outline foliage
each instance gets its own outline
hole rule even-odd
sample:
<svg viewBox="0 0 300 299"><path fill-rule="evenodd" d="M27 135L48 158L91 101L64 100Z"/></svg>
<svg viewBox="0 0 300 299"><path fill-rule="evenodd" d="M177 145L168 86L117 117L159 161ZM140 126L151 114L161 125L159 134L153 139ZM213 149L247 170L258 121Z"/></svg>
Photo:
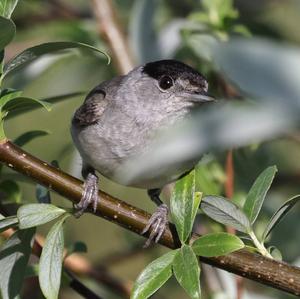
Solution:
<svg viewBox="0 0 300 299"><path fill-rule="evenodd" d="M14 298L19 294L25 275L29 258L31 252L32 242L36 227L54 220L56 220L48 234L41 254L39 266L39 280L42 291L45 297L49 299L53 299L58 298L61 277L64 247L63 225L66 219L71 215L64 210L50 204L43 203L23 205L19 208L16 216L4 217L1 214L0 225L1 231L18 226L18 230L6 242L2 247L0 253L0 264L3 271L0 283L1 294L4 299L9 298ZM99 52L107 56L108 62L110 58L107 54L92 46L77 42L50 42L42 44L26 49L4 65L4 49L13 39L16 32L14 24L10 17L18 1L11 1L1 0L0 5L0 41L1 58L0 65L0 82L13 71L30 63L41 56L49 53L76 48L81 48ZM3 126L4 119L11 113L19 110L24 111L35 108L36 104L40 105L50 111L52 106L46 101L22 96L22 91L9 88L2 89L0 84L0 140L4 140L6 137ZM1 180L1 191L5 192L7 198L16 202L21 202L19 187L14 181ZM27 132L16 138L15 143L22 146L37 137L46 135L48 133L40 130ZM55 96L55 100L62 98L64 99L75 94ZM38 199L41 200L41 192L38 192ZM78 246L73 249L73 252L78 250Z"/></svg>
<svg viewBox="0 0 300 299"><path fill-rule="evenodd" d="M187 292L191 298L200 298L200 288L199 281L200 269L195 255L209 257L224 255L245 247L244 243L241 239L234 235L223 232L212 233L186 242L191 235L192 225L189 224L194 222L195 215L192 211L197 211L200 202L200 209L208 216L224 225L233 227L237 230L246 234L252 239L252 246L247 245L247 248L253 248L261 254L270 258L277 258L281 255L279 251L272 246L266 249L264 245L265 238L260 241L254 231L253 225L260 211L267 192L270 187L277 167L271 166L261 173L255 181L248 194L242 209L228 199L218 196L206 196L201 201L197 200L199 197L199 192L195 191L195 183L197 180L198 167L187 176L177 182L171 198L172 216L174 220L182 245L181 249L173 251L174 259L171 264L173 268L174 275L180 284ZM147 287L147 296L143 290L143 283L141 277L156 275L157 271L161 271L161 266L166 272L170 267L170 261L165 268L162 263L165 259L162 257L155 261L156 267L150 267L150 265L142 272L136 282L142 288L136 287L134 289L132 298L147 298L157 290L167 279L159 280L159 282ZM283 216L287 206L292 207L299 198L298 196L283 205L272 217L264 235L268 234L278 222L277 217ZM178 197L188 200L178 200ZM196 204L194 204L193 198L196 198ZM193 205L197 206L191 210ZM169 271L168 279L171 275Z"/></svg>

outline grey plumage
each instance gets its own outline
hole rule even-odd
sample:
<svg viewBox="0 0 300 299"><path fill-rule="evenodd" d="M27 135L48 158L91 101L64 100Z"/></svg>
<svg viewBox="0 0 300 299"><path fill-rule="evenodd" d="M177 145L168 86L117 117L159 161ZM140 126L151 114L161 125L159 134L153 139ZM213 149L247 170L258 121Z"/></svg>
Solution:
<svg viewBox="0 0 300 299"><path fill-rule="evenodd" d="M73 139L82 157L85 169L95 169L108 178L123 184L128 183L117 174L127 161L150 150L150 145L158 131L169 127L178 121L188 116L192 108L211 99L207 94L208 85L206 79L199 73L183 63L172 60L165 60L146 64L136 68L124 76L115 77L111 80L103 82L91 91L80 108L74 114L71 131ZM175 180L192 167L198 161L191 161L183 165L178 165L171 169L158 171L154 177L151 173L148 177L138 178L130 182L131 186L148 189L159 189L168 183Z"/></svg>

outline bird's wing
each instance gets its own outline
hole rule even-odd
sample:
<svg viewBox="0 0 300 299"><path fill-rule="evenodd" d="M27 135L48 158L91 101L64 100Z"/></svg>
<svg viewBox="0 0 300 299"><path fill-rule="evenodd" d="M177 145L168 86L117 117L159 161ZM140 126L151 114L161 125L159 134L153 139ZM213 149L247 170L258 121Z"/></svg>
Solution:
<svg viewBox="0 0 300 299"><path fill-rule="evenodd" d="M87 126L97 122L105 110L108 104L108 98L107 100L105 91L100 87L102 86L98 86L92 90L87 96L84 102L76 111L73 118L73 124L77 126Z"/></svg>

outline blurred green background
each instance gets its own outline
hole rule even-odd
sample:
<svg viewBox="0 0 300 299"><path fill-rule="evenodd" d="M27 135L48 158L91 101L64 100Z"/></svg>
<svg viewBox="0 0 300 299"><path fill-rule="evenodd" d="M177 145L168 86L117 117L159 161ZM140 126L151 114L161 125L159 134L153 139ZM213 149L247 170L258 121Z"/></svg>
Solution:
<svg viewBox="0 0 300 299"><path fill-rule="evenodd" d="M287 46L295 50L300 56L300 2L296 0L225 1L167 0L119 0L113 2L114 10L128 44L135 64L165 58L179 59L193 66L203 73L210 81L210 92L225 101L239 97L245 93L239 91L238 83L226 78L227 69L224 60L230 56L219 57L223 64L216 64L216 56L211 54L211 46L217 41L227 44L235 37L247 39L250 50L258 49L265 39L271 41L283 51ZM43 42L67 40L88 43L110 53L109 44L103 39L94 15L93 1L77 0L29 0L20 1L13 15L17 28L16 39L6 48L6 61L26 48ZM258 226L264 226L269 216L286 200L300 191L300 136L296 126L288 133L264 142L259 142L234 150L235 188L235 200L241 200L259 173L266 167L273 164L278 166L279 172L264 205ZM141 270L152 260L166 250L158 246L145 250L141 249L144 239L117 226L92 215L85 215L79 219L69 219L65 228L66 246L79 240L87 244L88 252L84 255L94 263L127 285L131 285ZM100 82L111 78L118 73L114 59L109 66L103 56L89 53L67 52L61 55L46 56L7 78L4 86L23 90L26 96L41 98L79 91L87 92ZM7 120L5 124L7 135L11 140L30 130L47 130L49 135L37 138L24 146L27 151L46 161L57 160L61 169L80 178L81 161L72 144L69 130L72 114L85 98L81 96L68 99L54 105L50 113L40 109ZM270 242L281 250L284 260L300 265L300 250L299 217L300 207L296 207L272 234ZM206 269L203 274L203 298L236 298L235 276L224 272ZM150 212L156 208L148 199L144 190L123 187L101 178L100 188L117 197ZM208 179L215 183L220 194L224 194L225 166L226 151L222 150L212 154L203 162ZM286 294L246 280L243 298L290 298ZM22 192L22 202L35 202L35 184L7 169L4 174L9 178L16 178L20 184ZM174 281L170 281L153 297L158 298L188 298ZM122 298L104 285L96 284L87 277L81 277L84 282L105 298ZM248 81L253 83L262 71L258 68L249 72L245 61L236 57L238 67ZM200 215L196 229L203 232L220 228ZM281 82L287 89L292 88L285 84L296 77L292 74L300 71L289 64L290 76L284 72L286 82ZM77 294L68 288L63 288L60 298L80 298ZM39 291L25 289L24 298L43 298ZM71 206L66 200L53 193L51 198L56 205ZM259 82L263 89L273 89L264 79ZM293 105L287 98L281 97L283 105ZM264 67L272 71L272 66L267 63ZM40 233L47 233L47 225Z"/></svg>

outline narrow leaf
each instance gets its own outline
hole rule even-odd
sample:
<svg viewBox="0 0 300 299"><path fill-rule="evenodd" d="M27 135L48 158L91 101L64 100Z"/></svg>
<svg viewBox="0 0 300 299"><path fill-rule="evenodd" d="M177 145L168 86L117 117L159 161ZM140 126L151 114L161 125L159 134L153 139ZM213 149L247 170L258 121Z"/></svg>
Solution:
<svg viewBox="0 0 300 299"><path fill-rule="evenodd" d="M267 225L262 237L262 240L265 241L265 240L270 233L282 220L285 215L293 208L296 203L300 201L300 195L296 195L284 203L274 214Z"/></svg>
<svg viewBox="0 0 300 299"><path fill-rule="evenodd" d="M217 162L213 161L213 162L206 163L202 163L200 162L196 165L195 170L195 177L196 189L201 190L202 193L203 191L203 195L217 195L221 193L222 185L222 180L224 180L225 175L221 167Z"/></svg>
<svg viewBox="0 0 300 299"><path fill-rule="evenodd" d="M41 105L49 111L51 108L51 104L47 103L47 102L36 99L25 97L21 97L22 92L14 90L5 90L0 93L0 110L1 108L0 115L0 138L1 140L5 138L5 134L3 126L4 122L4 119L7 115L7 113L15 110L33 107Z"/></svg>
<svg viewBox="0 0 300 299"><path fill-rule="evenodd" d="M2 106L6 104L9 101L14 98L19 97L21 96L22 92L22 91L17 90L8 88L6 89L0 90L0 106L2 109Z"/></svg>
<svg viewBox="0 0 300 299"><path fill-rule="evenodd" d="M201 294L200 287L200 269L197 258L194 253L190 246L183 245L180 249L175 256L173 264L173 268L174 274L178 282L182 286L192 299L199 299Z"/></svg>
<svg viewBox="0 0 300 299"><path fill-rule="evenodd" d="M24 133L18 137L14 140L14 144L15 144L21 147L23 146L32 140L38 137L45 136L49 134L48 132L40 130L32 130L34 131L29 131Z"/></svg>
<svg viewBox="0 0 300 299"><path fill-rule="evenodd" d="M269 189L271 185L277 170L276 166L271 166L264 170L255 181L248 194L244 205L243 209L246 215L249 219L252 224L254 223L260 211L267 192Z"/></svg>
<svg viewBox="0 0 300 299"><path fill-rule="evenodd" d="M66 219L71 214L67 214L55 223L49 232L46 239L42 252L40 259L39 268L39 281L42 292L44 296L48 299L57 299L59 291L61 280L61 274L63 258L64 244L63 228L63 224Z"/></svg>
<svg viewBox="0 0 300 299"><path fill-rule="evenodd" d="M6 47L13 39L15 35L16 31L16 28L14 23L10 20L0 16L0 51Z"/></svg>
<svg viewBox="0 0 300 299"><path fill-rule="evenodd" d="M16 298L20 291L25 274L26 268L29 258L31 251L31 241L33 236L35 232L35 229L30 229L26 230L20 230L14 233L4 244L1 249L0 256L0 265L1 273L0 286L1 294L3 299L7 299Z"/></svg>
<svg viewBox="0 0 300 299"><path fill-rule="evenodd" d="M177 249L169 252L157 259L152 262L144 269L135 282L130 299L144 299L148 298L152 295L171 277L172 273L172 265L175 254L176 255Z"/></svg>
<svg viewBox="0 0 300 299"><path fill-rule="evenodd" d="M0 15L6 17L6 18L10 18L18 2L18 0L0 0Z"/></svg>
<svg viewBox="0 0 300 299"><path fill-rule="evenodd" d="M63 101L67 99L73 98L79 96L85 95L87 93L85 92L72 92L74 93L69 93L41 99L42 102L51 104L55 104ZM43 106L37 105L31 105L25 106L23 105L22 107L18 107L18 110L15 110L8 114L7 118L9 118L17 116L20 114L25 113L32 110L42 107Z"/></svg>
<svg viewBox="0 0 300 299"><path fill-rule="evenodd" d="M200 206L203 212L211 218L218 222L222 223L222 224L234 227L237 230L241 232L247 233L251 230L251 226L249 221L247 217L241 209L230 201L222 197L218 196L207 196L202 199Z"/></svg>
<svg viewBox="0 0 300 299"><path fill-rule="evenodd" d="M32 98L26 97L18 97L11 99L3 104L2 100L1 103L2 111L6 111L8 112L20 109L36 107L37 106L43 106L46 110L50 111L51 109L51 104L44 101Z"/></svg>
<svg viewBox="0 0 300 299"><path fill-rule="evenodd" d="M21 66L26 65L31 62L43 55L53 53L58 51L77 48L82 49L86 49L98 52L106 56L109 64L111 58L104 52L92 46L85 44L77 42L67 41L69 42L54 42L44 43L27 49L19 54L6 64L4 68L4 72L3 76L5 76L12 71Z"/></svg>
<svg viewBox="0 0 300 299"><path fill-rule="evenodd" d="M5 217L0 214L0 233L8 229L9 228L17 226L18 222L18 220L16 216L11 216Z"/></svg>
<svg viewBox="0 0 300 299"><path fill-rule="evenodd" d="M282 255L280 251L277 247L273 246L270 246L268 249L268 251L272 256L275 260L282 261Z"/></svg>
<svg viewBox="0 0 300 299"><path fill-rule="evenodd" d="M59 217L63 214L67 212L66 211L51 204L47 204L35 203L34 204L30 204L24 205L19 208L17 212L17 216L19 221L19 227L22 229L41 225L51 221Z"/></svg>
<svg viewBox="0 0 300 299"><path fill-rule="evenodd" d="M201 194L195 192L195 170L194 170L181 179L177 181L174 189L172 193L170 203L172 220L174 221L180 239L183 244L189 236L191 232L196 214L198 210L201 199Z"/></svg>
<svg viewBox="0 0 300 299"><path fill-rule="evenodd" d="M205 235L201 237L194 241L192 248L196 255L208 257L218 256L225 255L237 250L241 249L245 246L241 239L234 235L222 232L214 233Z"/></svg>

